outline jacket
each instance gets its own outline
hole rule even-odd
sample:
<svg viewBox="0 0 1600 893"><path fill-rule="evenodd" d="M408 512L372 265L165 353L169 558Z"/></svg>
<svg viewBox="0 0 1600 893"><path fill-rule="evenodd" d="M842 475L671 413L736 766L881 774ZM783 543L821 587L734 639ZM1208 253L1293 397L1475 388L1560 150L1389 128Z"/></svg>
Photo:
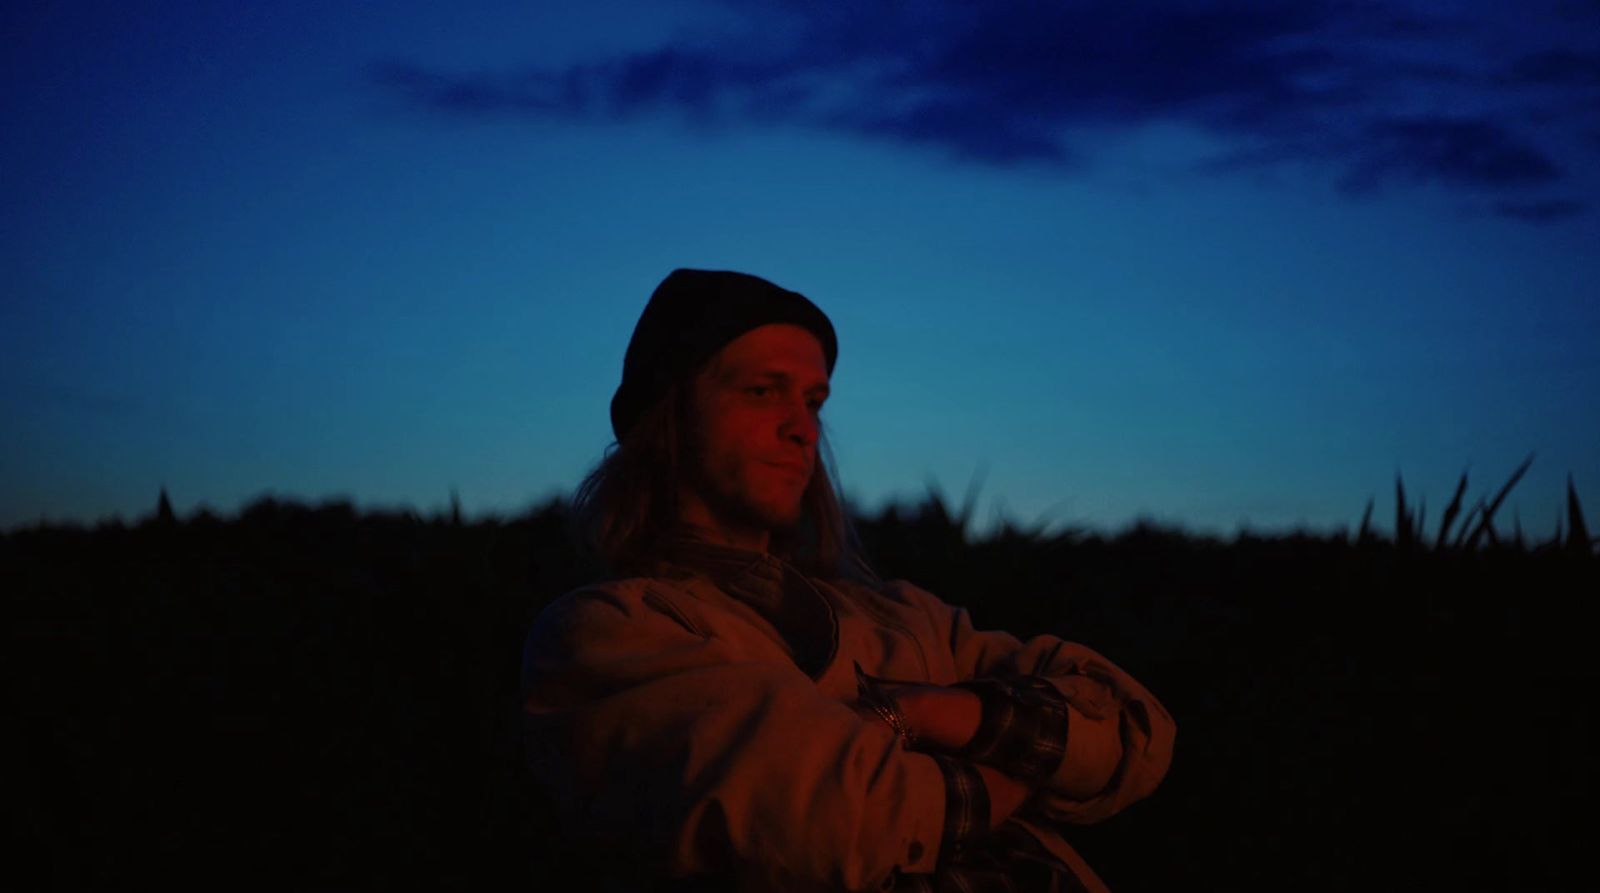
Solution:
<svg viewBox="0 0 1600 893"><path fill-rule="evenodd" d="M856 663L875 676L948 685L997 673L1031 674L1048 681L1065 700L1069 719L1065 754L1016 821L1091 891L1106 887L1061 835L1060 824L1098 822L1153 791L1168 769L1176 724L1155 697L1127 674L1088 647L1043 634L1023 641L1007 632L977 630L967 612L902 579L874 588L856 581L808 577L778 556L680 538L652 575L600 581L564 594L546 606L533 625L524 651L523 698L531 770L579 833L615 846L620 857L659 877L711 874L733 879L737 890L889 890L902 875L932 874L941 864L947 791L945 774L935 756L905 749L893 731L850 708L857 696Z"/></svg>

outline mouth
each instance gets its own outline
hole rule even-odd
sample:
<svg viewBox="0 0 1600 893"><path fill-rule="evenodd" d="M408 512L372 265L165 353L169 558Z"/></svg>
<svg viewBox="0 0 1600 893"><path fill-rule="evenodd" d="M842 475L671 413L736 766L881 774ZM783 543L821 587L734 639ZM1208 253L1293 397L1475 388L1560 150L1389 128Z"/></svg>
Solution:
<svg viewBox="0 0 1600 893"><path fill-rule="evenodd" d="M781 463L765 463L780 470L797 477L808 477L811 471L804 466Z"/></svg>

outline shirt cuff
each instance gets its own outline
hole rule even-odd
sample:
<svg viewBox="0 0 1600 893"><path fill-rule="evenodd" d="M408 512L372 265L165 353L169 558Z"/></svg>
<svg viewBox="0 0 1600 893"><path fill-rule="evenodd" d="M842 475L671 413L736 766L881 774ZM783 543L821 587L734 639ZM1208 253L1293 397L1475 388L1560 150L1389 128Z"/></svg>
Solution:
<svg viewBox="0 0 1600 893"><path fill-rule="evenodd" d="M970 844L986 836L990 829L990 800L987 788L976 768L958 759L940 754L928 754L937 762L945 780L946 802L939 863L944 865L953 858L959 857Z"/></svg>
<svg viewBox="0 0 1600 893"><path fill-rule="evenodd" d="M958 682L953 686L974 692L981 701L981 717L979 727L971 740L957 754L964 759L988 765L1022 781L1041 783L1052 777L1062 764L1068 739L1069 716L1065 699L1052 683L1042 677L1030 675L1000 675Z"/></svg>

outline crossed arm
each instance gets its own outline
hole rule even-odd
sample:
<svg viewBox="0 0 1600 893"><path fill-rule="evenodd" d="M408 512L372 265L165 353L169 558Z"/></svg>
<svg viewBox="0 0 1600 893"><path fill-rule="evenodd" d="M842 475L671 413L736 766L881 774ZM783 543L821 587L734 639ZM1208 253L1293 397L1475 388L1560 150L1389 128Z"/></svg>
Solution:
<svg viewBox="0 0 1600 893"><path fill-rule="evenodd" d="M1029 815L1053 821L1094 822L1147 794L1165 772L1172 721L1148 693L1093 651L1046 636L1022 642L1006 633L973 630L965 613L907 586L898 599L918 603L935 619L924 640L949 642L955 661L937 676L951 686L912 684L895 694L927 752L909 753L875 715L870 723L787 666L752 660L732 641L702 634L646 597L601 589L569 594L540 615L525 650L524 698L531 766L543 786L584 826L613 836L672 876L737 869L775 888L790 876L850 889L875 889L895 870L908 875L933 872L946 841L955 850L1028 804ZM1036 688L1033 707L1053 696L1067 705L1055 735L1030 735L1032 722L986 723L986 706L994 699L980 687L997 678ZM1033 740L1058 742L1054 749L1028 746Z"/></svg>
<svg viewBox="0 0 1600 893"><path fill-rule="evenodd" d="M905 580L893 580L881 590L886 597L916 609L931 620L935 639L948 643L954 671L953 684L944 686L897 682L894 692L914 732L926 740L931 753L941 749L976 767L990 793L990 826L997 826L1024 803L1030 816L1079 825L1101 821L1154 790L1168 769L1175 732L1174 720L1157 699L1135 679L1090 648L1046 634L1023 640L1005 631L976 629L966 609L945 602Z"/></svg>
<svg viewBox="0 0 1600 893"><path fill-rule="evenodd" d="M983 704L979 695L969 688L913 683L887 683L880 687L890 696L918 742L919 748L957 755L967 748L978 731L983 717ZM1032 786L989 765L975 763L974 767L982 780L989 800L989 828L998 827L1020 807L1034 791ZM875 720L876 716L865 710Z"/></svg>

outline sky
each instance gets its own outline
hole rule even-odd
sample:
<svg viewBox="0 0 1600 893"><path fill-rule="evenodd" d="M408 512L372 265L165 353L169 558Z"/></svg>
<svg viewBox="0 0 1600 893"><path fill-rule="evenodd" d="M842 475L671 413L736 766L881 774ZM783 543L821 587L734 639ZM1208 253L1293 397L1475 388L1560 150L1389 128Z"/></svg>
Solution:
<svg viewBox="0 0 1600 893"><path fill-rule="evenodd" d="M975 488L974 533L999 523L1116 530L1142 517L1211 534L1355 528L1370 497L1380 529L1391 526L1397 474L1433 530L1461 472L1469 472L1468 501L1493 494L1530 452L1536 458L1498 516L1541 538L1553 533L1570 475L1594 525L1600 491L1600 2L1329 3L717 2L15 3L0 15L0 527L146 516L164 486L177 512L233 513L261 496L437 513L458 493L464 515L508 517L571 491L613 440L607 409L634 324L656 283L678 266L748 271L805 294L833 320L840 346L824 423L846 498L865 511L940 489L952 505Z"/></svg>

